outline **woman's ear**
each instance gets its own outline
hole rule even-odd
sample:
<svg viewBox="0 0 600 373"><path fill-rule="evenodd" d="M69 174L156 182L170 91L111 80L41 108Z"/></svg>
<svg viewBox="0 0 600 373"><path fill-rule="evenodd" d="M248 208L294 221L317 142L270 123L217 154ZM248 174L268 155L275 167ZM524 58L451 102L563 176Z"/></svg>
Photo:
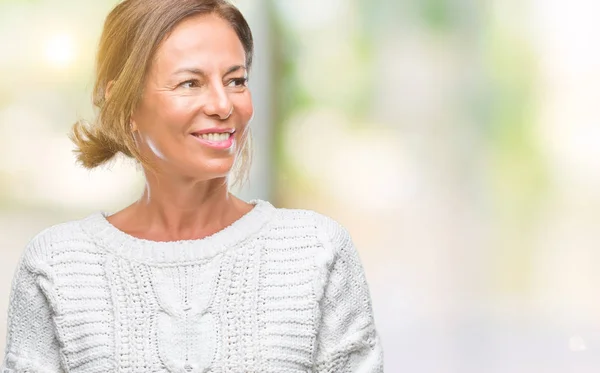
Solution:
<svg viewBox="0 0 600 373"><path fill-rule="evenodd" d="M137 131L138 128L136 123L132 116L130 119L130 128L131 132L133 132Z"/></svg>
<svg viewBox="0 0 600 373"><path fill-rule="evenodd" d="M111 91L115 81L113 80L112 80L108 82L108 83L105 90L105 100L106 100L110 97ZM132 133L136 131L137 131L137 125L134 120L132 115L130 118L130 129Z"/></svg>

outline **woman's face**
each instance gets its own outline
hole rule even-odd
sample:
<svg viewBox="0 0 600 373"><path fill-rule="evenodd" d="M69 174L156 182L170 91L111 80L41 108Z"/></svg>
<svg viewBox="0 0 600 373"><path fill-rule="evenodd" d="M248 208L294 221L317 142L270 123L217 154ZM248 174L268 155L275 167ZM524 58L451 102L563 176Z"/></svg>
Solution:
<svg viewBox="0 0 600 373"><path fill-rule="evenodd" d="M200 15L191 17L179 23L159 46L147 76L141 101L132 116L132 126L135 138L142 154L153 162L161 173L200 180L205 180L226 176L230 170L247 134L248 125L253 115L253 107L250 92L247 86L246 56L243 46L230 24L215 15Z"/></svg>

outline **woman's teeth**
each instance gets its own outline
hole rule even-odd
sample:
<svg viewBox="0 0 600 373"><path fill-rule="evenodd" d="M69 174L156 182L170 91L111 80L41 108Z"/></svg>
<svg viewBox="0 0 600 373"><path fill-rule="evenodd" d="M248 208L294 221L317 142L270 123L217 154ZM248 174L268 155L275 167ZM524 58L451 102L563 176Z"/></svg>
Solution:
<svg viewBox="0 0 600 373"><path fill-rule="evenodd" d="M199 137L206 140L218 142L221 141L225 141L229 138L231 134L229 133L212 133L208 134L202 134L197 136Z"/></svg>

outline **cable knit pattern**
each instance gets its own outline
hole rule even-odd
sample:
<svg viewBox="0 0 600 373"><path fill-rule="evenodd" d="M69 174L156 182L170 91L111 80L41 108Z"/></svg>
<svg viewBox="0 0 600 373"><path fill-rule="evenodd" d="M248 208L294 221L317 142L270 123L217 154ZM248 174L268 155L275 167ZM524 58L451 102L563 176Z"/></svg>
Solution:
<svg viewBox="0 0 600 373"><path fill-rule="evenodd" d="M0 373L116 372L207 373L383 373L383 352L375 326L368 286L358 254L346 229L329 217L307 210L274 208L268 201L253 200L254 208L230 226L204 239L167 242L148 241L128 235L111 225L102 212L43 230L30 242L23 254L13 280L9 309L6 352Z"/></svg>

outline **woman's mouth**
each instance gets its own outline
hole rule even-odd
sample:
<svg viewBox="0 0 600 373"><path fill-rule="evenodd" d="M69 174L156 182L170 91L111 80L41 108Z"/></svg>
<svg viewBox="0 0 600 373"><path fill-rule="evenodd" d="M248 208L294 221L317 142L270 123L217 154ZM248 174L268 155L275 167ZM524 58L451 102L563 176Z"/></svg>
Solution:
<svg viewBox="0 0 600 373"><path fill-rule="evenodd" d="M216 149L229 149L234 143L234 133L206 133L204 134L192 134L196 139L199 143L205 146Z"/></svg>

